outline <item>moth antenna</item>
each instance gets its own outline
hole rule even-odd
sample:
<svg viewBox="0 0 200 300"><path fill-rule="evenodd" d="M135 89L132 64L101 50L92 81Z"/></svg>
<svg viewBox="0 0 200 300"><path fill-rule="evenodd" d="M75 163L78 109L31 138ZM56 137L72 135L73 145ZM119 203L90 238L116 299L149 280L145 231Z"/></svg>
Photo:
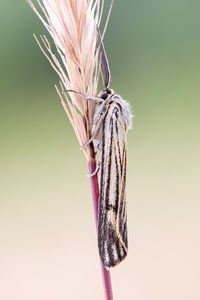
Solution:
<svg viewBox="0 0 200 300"><path fill-rule="evenodd" d="M115 0L111 0L111 1L108 14L106 20L106 21L103 32L102 37L102 41L104 38L104 36L107 28L111 13L114 1Z"/></svg>
<svg viewBox="0 0 200 300"><path fill-rule="evenodd" d="M104 87L107 89L111 88L110 87L111 76L110 69L106 53L103 42L100 32L99 28L97 26L98 38L97 46L99 53L99 57L101 64L101 70Z"/></svg>

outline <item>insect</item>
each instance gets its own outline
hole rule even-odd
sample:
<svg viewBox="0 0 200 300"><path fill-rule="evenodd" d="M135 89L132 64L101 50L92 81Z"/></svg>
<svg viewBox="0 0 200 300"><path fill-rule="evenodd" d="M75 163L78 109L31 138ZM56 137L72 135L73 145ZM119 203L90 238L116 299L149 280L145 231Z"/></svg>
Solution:
<svg viewBox="0 0 200 300"><path fill-rule="evenodd" d="M101 259L105 267L113 267L116 265L126 257L128 248L127 233L127 220L126 197L126 179L127 157L127 144L126 139L127 131L130 127L131 123L131 115L128 103L108 88L98 96L106 100L101 104L97 106L94 117L93 130L95 149L100 157L99 163L100 175L100 190L98 216L98 246Z"/></svg>
<svg viewBox="0 0 200 300"><path fill-rule="evenodd" d="M99 42L99 53L101 61L101 70L105 89L96 97L89 97L79 94L87 99L97 101L96 107L93 120L92 135L90 139L82 148L93 142L96 154L99 154L99 161L97 169L91 176L99 170L100 172L99 181L100 187L98 217L98 245L100 257L102 262L105 267L113 267L120 263L126 256L128 248L127 231L126 186L127 160L127 130L131 128L132 118L129 103L123 99L110 88L110 80L111 78L109 65L101 36L98 30Z"/></svg>
<svg viewBox="0 0 200 300"><path fill-rule="evenodd" d="M99 153L99 163L100 175L99 179L100 187L98 218L98 245L100 257L105 267L113 267L122 261L126 257L128 248L127 231L126 185L127 161L127 130L131 128L132 118L129 103L123 99L110 88L110 81L111 77L107 57L101 37L99 32L99 37L101 68L105 89L97 96L103 100L103 102L98 102L95 112L93 122L92 136L89 142L93 141L96 152Z"/></svg>

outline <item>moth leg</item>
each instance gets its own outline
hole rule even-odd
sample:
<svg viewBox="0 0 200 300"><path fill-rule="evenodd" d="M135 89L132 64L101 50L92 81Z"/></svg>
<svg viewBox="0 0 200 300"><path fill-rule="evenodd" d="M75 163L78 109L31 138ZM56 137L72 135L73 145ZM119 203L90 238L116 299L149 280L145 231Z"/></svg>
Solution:
<svg viewBox="0 0 200 300"><path fill-rule="evenodd" d="M85 98L86 100L90 100L100 102L104 102L104 100L102 98L98 97L91 96L87 96L77 92L78 91L72 90L63 90L62 94L63 92L63 94L67 93L72 92L76 94L81 97Z"/></svg>
<svg viewBox="0 0 200 300"><path fill-rule="evenodd" d="M97 163L97 164L95 171L91 174L86 175L90 178L97 174L100 168L100 159Z"/></svg>
<svg viewBox="0 0 200 300"><path fill-rule="evenodd" d="M80 150L82 150L94 140L98 134L98 131L101 125L101 122L99 125L98 123L90 139L84 144L80 147Z"/></svg>
<svg viewBox="0 0 200 300"><path fill-rule="evenodd" d="M93 141L97 136L99 132L99 130L101 126L101 124L107 111L107 110L103 113L104 112L100 111L100 117L96 126L93 133L92 134L91 138L84 144L82 145L80 149L82 150L83 149ZM105 103L100 104L102 105L102 111L105 105Z"/></svg>
<svg viewBox="0 0 200 300"><path fill-rule="evenodd" d="M95 135L92 135L90 139L84 144L80 147L80 150L82 150L88 145L95 139Z"/></svg>

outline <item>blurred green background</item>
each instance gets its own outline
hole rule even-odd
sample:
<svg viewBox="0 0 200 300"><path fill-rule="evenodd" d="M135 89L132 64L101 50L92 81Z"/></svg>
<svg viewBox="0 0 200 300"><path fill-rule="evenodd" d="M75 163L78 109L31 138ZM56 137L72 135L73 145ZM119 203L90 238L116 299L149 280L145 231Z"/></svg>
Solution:
<svg viewBox="0 0 200 300"><path fill-rule="evenodd" d="M118 267L112 271L113 284L115 299L154 300L200 300L200 215L199 160L200 144L199 135L200 81L200 2L195 0L152 0L116 1L105 39L105 43L112 72L112 87L126 99L130 101L135 115L133 129L128 135L128 179L127 186L129 241L129 253L127 259ZM58 78L34 41L33 34L46 33L43 26L25 1L8 1L2 0L0 6L1 15L0 22L1 43L0 52L0 76L1 90L0 129L1 133L0 162L1 167L0 184L0 298L4 300L26 300L103 299L103 293L99 265L92 204L88 179L86 162L54 88Z"/></svg>

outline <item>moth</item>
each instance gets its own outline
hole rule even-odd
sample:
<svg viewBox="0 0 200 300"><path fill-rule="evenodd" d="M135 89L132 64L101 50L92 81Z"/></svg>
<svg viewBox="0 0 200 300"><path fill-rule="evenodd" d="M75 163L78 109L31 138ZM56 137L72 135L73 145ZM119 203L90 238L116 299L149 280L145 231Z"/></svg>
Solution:
<svg viewBox="0 0 200 300"><path fill-rule="evenodd" d="M105 89L96 97L90 97L79 94L89 100L93 100L97 102L93 120L92 135L89 140L82 148L93 142L96 154L99 154L99 162L96 171L90 176L93 176L98 170L100 171L99 178L100 192L99 197L98 220L98 247L101 260L104 266L108 268L116 266L126 257L128 249L127 228L126 186L127 160L127 131L131 128L132 118L129 103L123 99L110 88L110 83L111 77L110 70L106 54L99 30L98 35L99 58L101 61L101 70Z"/></svg>
<svg viewBox="0 0 200 300"><path fill-rule="evenodd" d="M105 100L103 103L98 105L95 112L93 123L93 139L96 152L99 153L99 163L100 175L99 177L100 189L98 215L98 245L100 257L104 266L107 267L114 267L126 257L128 249L127 230L126 186L127 160L127 131L131 126L131 114L129 104L113 91L107 87L104 91L100 93L99 97Z"/></svg>
<svg viewBox="0 0 200 300"><path fill-rule="evenodd" d="M98 166L100 173L99 180L100 188L98 218L98 245L100 257L105 267L113 267L120 263L126 256L128 251L127 228L126 186L127 162L127 130L131 128L132 121L132 117L129 103L123 99L110 88L110 82L111 78L109 65L103 43L100 33L98 33L100 50L101 68L105 89L97 96L103 101L97 104L93 120L92 136L88 143L94 141L95 152L99 153L99 162Z"/></svg>

